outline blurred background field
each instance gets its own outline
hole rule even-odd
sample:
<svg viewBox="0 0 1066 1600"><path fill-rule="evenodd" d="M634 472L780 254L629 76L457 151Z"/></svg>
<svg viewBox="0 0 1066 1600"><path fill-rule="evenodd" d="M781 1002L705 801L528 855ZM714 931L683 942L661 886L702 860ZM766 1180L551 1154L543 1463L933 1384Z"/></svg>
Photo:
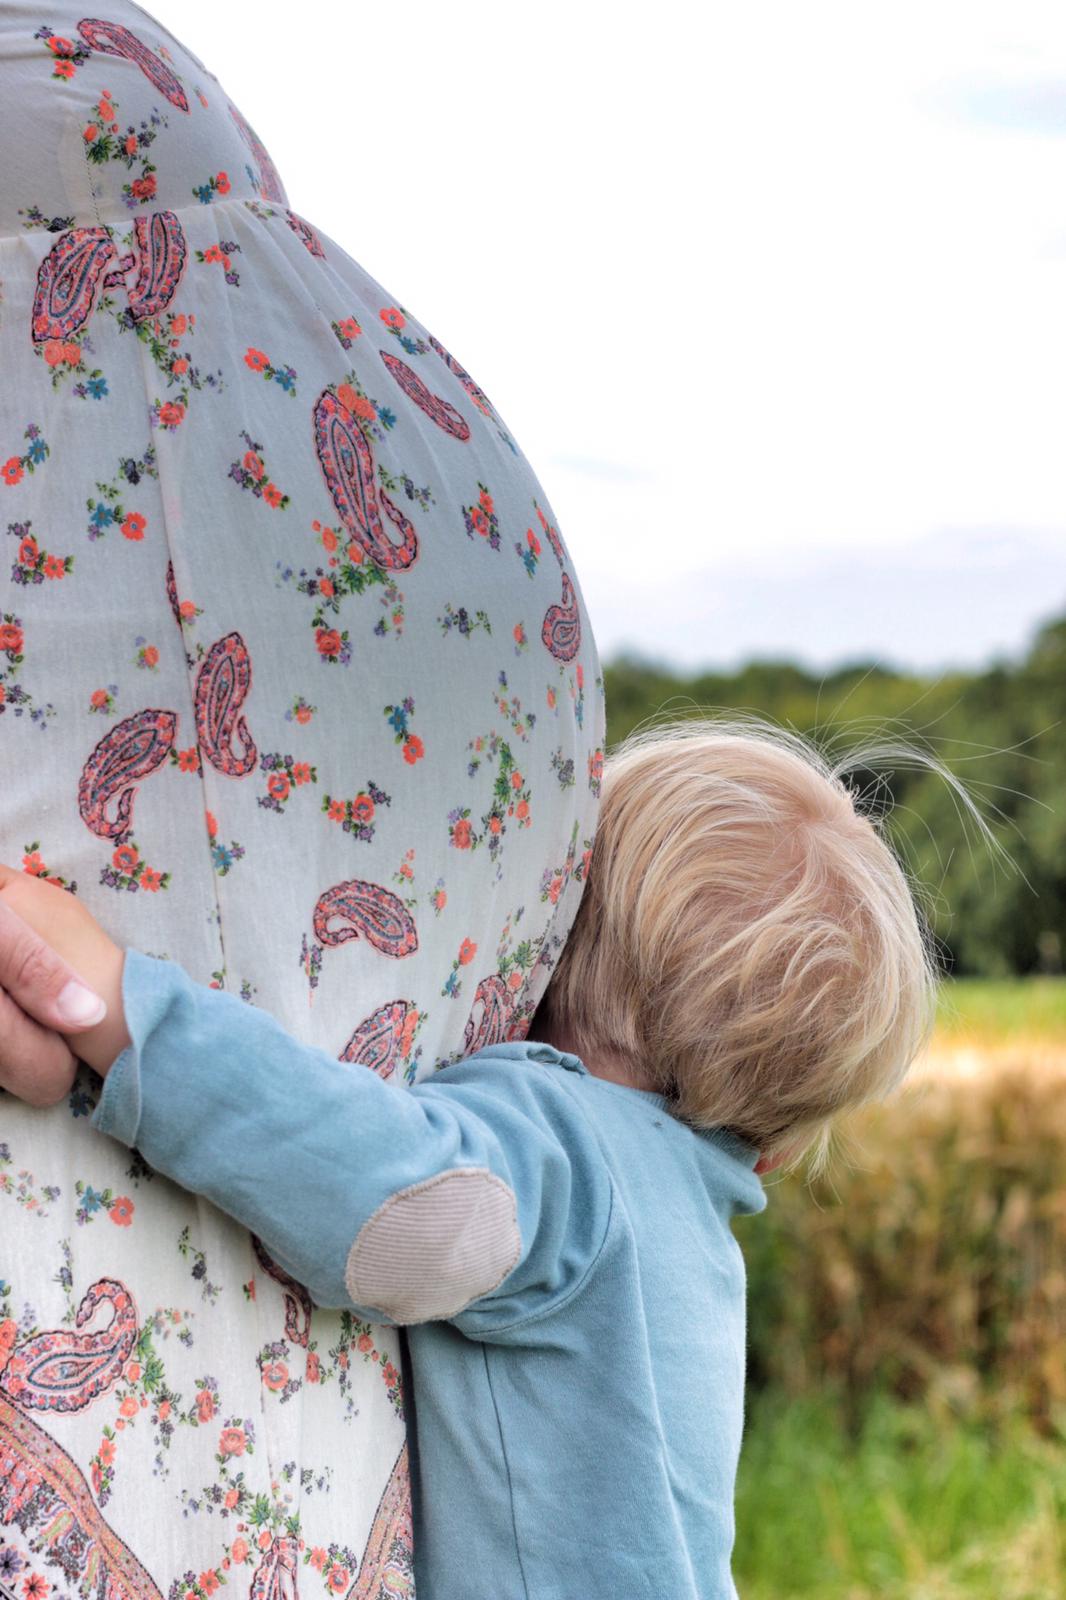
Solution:
<svg viewBox="0 0 1066 1600"><path fill-rule="evenodd" d="M890 835L921 886L947 975L932 1044L895 1100L849 1120L829 1175L811 1185L802 1175L768 1179L769 1209L736 1227L750 1270L748 1419L738 1489L735 1579L744 1600L1066 1600L1066 976L1066 737L1060 721L1066 677L1066 620L1043 629L1021 662L951 679L908 677L861 664L821 677L780 661L687 680L632 659L607 668L610 742L658 713L723 708L757 711L829 743L885 729L920 738L966 782L1010 859L997 859L961 819L940 780L903 770L859 775L868 795L895 808Z"/></svg>
<svg viewBox="0 0 1066 1600"><path fill-rule="evenodd" d="M1060 1600L1066 1587L1066 980L1019 979L989 985L973 980L948 988L948 1017L909 1087L888 1105L853 1118L830 1176L811 1187L799 1176L770 1183L768 1211L737 1228L749 1267L749 1416L738 1498L737 1582L743 1600L876 1600ZM958 1040L966 1039L967 1059L959 1071ZM981 1051L981 1026L988 1026L988 1052Z"/></svg>

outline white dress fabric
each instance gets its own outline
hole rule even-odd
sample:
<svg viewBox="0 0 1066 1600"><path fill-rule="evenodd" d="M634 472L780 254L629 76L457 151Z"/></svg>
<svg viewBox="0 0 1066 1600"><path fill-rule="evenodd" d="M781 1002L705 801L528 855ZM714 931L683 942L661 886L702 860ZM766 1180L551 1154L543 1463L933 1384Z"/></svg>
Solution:
<svg viewBox="0 0 1066 1600"><path fill-rule="evenodd" d="M141 8L118 0L100 18L60 0L49 9L0 5L0 608L0 857L80 895L115 937L270 1010L298 1037L403 1085L480 1045L522 1036L577 907L595 823L603 740L601 672L574 573L543 491L490 401L447 350L322 232L293 212L268 154L212 73ZM315 1307L244 1231L88 1128L95 1080L84 1074L66 1105L42 1114L0 1097L0 1583L19 1600L213 1595L399 1597L413 1594L400 1352L394 1333Z"/></svg>

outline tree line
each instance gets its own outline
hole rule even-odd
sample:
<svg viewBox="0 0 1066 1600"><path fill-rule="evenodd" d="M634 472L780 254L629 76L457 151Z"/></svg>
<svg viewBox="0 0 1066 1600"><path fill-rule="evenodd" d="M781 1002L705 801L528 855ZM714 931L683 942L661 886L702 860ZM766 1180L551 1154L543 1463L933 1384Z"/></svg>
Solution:
<svg viewBox="0 0 1066 1600"><path fill-rule="evenodd" d="M858 661L818 675L788 661L755 661L731 673L706 671L689 677L626 655L605 666L609 746L652 719L711 711L756 713L810 737L832 751L878 737L906 741L932 754L962 782L992 831L994 844L987 841L948 782L936 772L892 761L848 778L870 810L887 809L887 834L919 887L947 971L960 975L1000 976L1062 972L1066 955L1066 633L1065 615L1039 628L1022 660L994 663L982 671L919 675Z"/></svg>

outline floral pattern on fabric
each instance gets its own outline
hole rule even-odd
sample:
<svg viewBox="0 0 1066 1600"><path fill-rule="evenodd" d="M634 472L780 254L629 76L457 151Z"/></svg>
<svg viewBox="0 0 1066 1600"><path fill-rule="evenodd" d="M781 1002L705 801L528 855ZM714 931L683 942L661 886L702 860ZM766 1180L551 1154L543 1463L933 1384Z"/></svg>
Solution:
<svg viewBox="0 0 1066 1600"><path fill-rule="evenodd" d="M576 578L543 490L487 395L439 339L320 230L294 210L266 148L209 70L137 5L120 0L91 17L62 0L45 12L18 0L0 10L0 142L20 154L0 194L0 717L0 857L84 899L115 937L270 1011L297 1037L403 1087L479 1046L524 1035L577 908L595 824L603 748L602 682ZM414 1593L410 1494L397 1334L318 1307L256 1239L90 1129L98 1084L83 1074L65 1104L42 1114L0 1097L0 1578L23 1600L208 1600L224 1585L249 1600L409 1600Z"/></svg>

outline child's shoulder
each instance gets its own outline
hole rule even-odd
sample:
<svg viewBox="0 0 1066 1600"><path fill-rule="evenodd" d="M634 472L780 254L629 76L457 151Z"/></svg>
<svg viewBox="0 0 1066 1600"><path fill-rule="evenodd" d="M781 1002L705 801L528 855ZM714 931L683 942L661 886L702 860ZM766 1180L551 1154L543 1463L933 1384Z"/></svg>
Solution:
<svg viewBox="0 0 1066 1600"><path fill-rule="evenodd" d="M589 1076L588 1070L578 1056L559 1050L545 1042L528 1039L523 1041L502 1042L486 1046L455 1065L460 1066L475 1063L483 1064L496 1061L505 1062L531 1062L540 1065L557 1067L580 1076Z"/></svg>
<svg viewBox="0 0 1066 1600"><path fill-rule="evenodd" d="M653 1120L656 1127L670 1125L674 1139L687 1142L698 1136L671 1116L663 1097L626 1088L592 1074L580 1059L539 1040L494 1044L444 1069L415 1087L417 1092L440 1093L459 1102L501 1133L521 1137L522 1131L537 1125L574 1153L581 1151L583 1159L611 1163L641 1136L643 1126Z"/></svg>
<svg viewBox="0 0 1066 1600"><path fill-rule="evenodd" d="M514 1108L530 1108L538 1104L577 1108L572 1091L592 1081L587 1069L579 1059L538 1041L495 1043L440 1070L416 1085L416 1091L439 1090L487 1106L498 1100Z"/></svg>
<svg viewBox="0 0 1066 1600"><path fill-rule="evenodd" d="M722 1128L698 1130L676 1117L664 1096L626 1086L591 1073L580 1060L543 1042L495 1044L439 1072L430 1082L448 1086L506 1138L520 1139L524 1130L536 1124L582 1163L602 1168L614 1179L624 1171L626 1190L701 1192L716 1208L731 1214L762 1211L767 1197L755 1169L759 1153L747 1141Z"/></svg>
<svg viewBox="0 0 1066 1600"><path fill-rule="evenodd" d="M600 1083L577 1057L540 1042L510 1042L491 1045L419 1082L410 1092L449 1104L458 1114L472 1117L491 1131L502 1146L511 1150L555 1147L566 1154L568 1161L587 1170L612 1167L618 1141L611 1131L612 1112L595 1092Z"/></svg>

